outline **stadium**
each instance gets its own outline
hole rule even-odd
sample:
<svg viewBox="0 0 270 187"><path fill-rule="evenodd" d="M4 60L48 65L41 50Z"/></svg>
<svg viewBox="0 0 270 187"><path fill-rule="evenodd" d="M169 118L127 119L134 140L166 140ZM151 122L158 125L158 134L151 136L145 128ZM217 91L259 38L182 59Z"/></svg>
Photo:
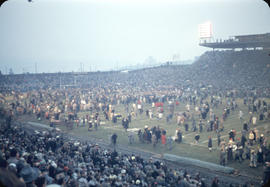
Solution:
<svg viewBox="0 0 270 187"><path fill-rule="evenodd" d="M212 40L211 24L207 23L199 26L202 31L199 46L208 49L191 64L180 65L173 62L164 62L160 65L135 69L105 71L43 73L1 74L0 79L0 161L0 186L77 186L81 187L102 186L268 186L270 177L270 141L270 33L232 36L228 39Z"/></svg>

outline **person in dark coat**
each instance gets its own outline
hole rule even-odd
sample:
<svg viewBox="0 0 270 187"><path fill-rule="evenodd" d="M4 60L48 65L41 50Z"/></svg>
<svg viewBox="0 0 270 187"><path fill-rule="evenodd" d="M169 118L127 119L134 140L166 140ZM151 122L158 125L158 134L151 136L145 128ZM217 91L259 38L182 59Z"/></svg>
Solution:
<svg viewBox="0 0 270 187"><path fill-rule="evenodd" d="M218 146L220 146L221 140L221 135L219 130L218 129L217 136Z"/></svg>
<svg viewBox="0 0 270 187"><path fill-rule="evenodd" d="M112 121L113 123L117 123L117 116L114 115Z"/></svg>
<svg viewBox="0 0 270 187"><path fill-rule="evenodd" d="M264 163L263 152L261 148L260 147L257 153L257 163L259 163L263 164Z"/></svg>
<svg viewBox="0 0 270 187"><path fill-rule="evenodd" d="M176 141L177 143L181 143L182 141L182 133L179 128L177 131L177 137Z"/></svg>
<svg viewBox="0 0 270 187"><path fill-rule="evenodd" d="M259 142L260 146L263 146L265 139L263 134L262 133L259 139Z"/></svg>
<svg viewBox="0 0 270 187"><path fill-rule="evenodd" d="M248 131L248 124L245 122L243 125L243 130Z"/></svg>
<svg viewBox="0 0 270 187"><path fill-rule="evenodd" d="M88 131L91 131L93 126L92 121L89 121L88 124Z"/></svg>
<svg viewBox="0 0 270 187"><path fill-rule="evenodd" d="M157 142L159 142L161 138L161 131L159 127L159 125L156 129L155 133L156 135Z"/></svg>
<svg viewBox="0 0 270 187"><path fill-rule="evenodd" d="M226 153L223 147L220 152L220 165L225 166L226 160Z"/></svg>
<svg viewBox="0 0 270 187"><path fill-rule="evenodd" d="M200 119L199 128L200 134L203 130L203 124Z"/></svg>
<svg viewBox="0 0 270 187"><path fill-rule="evenodd" d="M131 123L132 117L130 113L128 115L128 122Z"/></svg>
<svg viewBox="0 0 270 187"><path fill-rule="evenodd" d="M264 116L265 117L263 113L260 113L259 118L260 121L264 120Z"/></svg>
<svg viewBox="0 0 270 187"><path fill-rule="evenodd" d="M208 138L208 148L211 153L212 150L212 139L210 135Z"/></svg>
<svg viewBox="0 0 270 187"><path fill-rule="evenodd" d="M234 141L236 140L234 139L235 135L233 129L231 131L230 129L229 135L229 139L232 139Z"/></svg>
<svg viewBox="0 0 270 187"><path fill-rule="evenodd" d="M185 131L188 131L189 129L189 124L186 123L184 126L185 126Z"/></svg>
<svg viewBox="0 0 270 187"><path fill-rule="evenodd" d="M227 159L228 161L232 161L233 159L233 151L232 150L233 148L231 144L228 146L227 153Z"/></svg>
<svg viewBox="0 0 270 187"><path fill-rule="evenodd" d="M196 134L194 138L196 142L197 144L200 138L200 135L198 134Z"/></svg>
<svg viewBox="0 0 270 187"><path fill-rule="evenodd" d="M111 137L111 142L114 148L114 152L115 151L117 142L117 135L115 132Z"/></svg>
<svg viewBox="0 0 270 187"><path fill-rule="evenodd" d="M129 122L128 119L124 118L122 120L122 125L125 130L126 132L129 126Z"/></svg>
<svg viewBox="0 0 270 187"><path fill-rule="evenodd" d="M241 137L241 145L244 149L245 148L245 144L247 140L245 136L243 134Z"/></svg>

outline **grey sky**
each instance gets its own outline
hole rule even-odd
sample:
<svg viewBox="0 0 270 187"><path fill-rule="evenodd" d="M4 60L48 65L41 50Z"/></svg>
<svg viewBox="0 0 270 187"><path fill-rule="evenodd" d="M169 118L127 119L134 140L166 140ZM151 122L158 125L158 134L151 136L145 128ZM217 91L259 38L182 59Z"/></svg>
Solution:
<svg viewBox="0 0 270 187"><path fill-rule="evenodd" d="M35 0L31 4L25 0L10 0L0 7L0 70L5 73L11 67L15 73L34 72L36 62L38 72L79 71L82 62L85 71L94 70L109 70L119 67L144 63L150 55L158 62L164 62L172 59L174 54L178 54L180 60L192 59L202 54L206 49L198 46L198 24L208 21L212 21L214 38L227 38L234 35L265 33L270 32L270 8L261 0L163 0L158 1L150 0L51 0Z"/></svg>

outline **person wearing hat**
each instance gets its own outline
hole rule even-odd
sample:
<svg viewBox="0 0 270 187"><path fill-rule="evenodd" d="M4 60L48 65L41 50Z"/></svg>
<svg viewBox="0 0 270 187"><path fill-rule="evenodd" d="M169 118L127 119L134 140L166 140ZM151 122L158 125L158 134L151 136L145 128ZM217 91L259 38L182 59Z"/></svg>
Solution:
<svg viewBox="0 0 270 187"><path fill-rule="evenodd" d="M24 181L26 185L26 187L34 187L35 185L35 181L38 177L40 173L38 169L36 168L30 167L29 165L25 165L27 166L23 167L19 174L20 174L20 176Z"/></svg>

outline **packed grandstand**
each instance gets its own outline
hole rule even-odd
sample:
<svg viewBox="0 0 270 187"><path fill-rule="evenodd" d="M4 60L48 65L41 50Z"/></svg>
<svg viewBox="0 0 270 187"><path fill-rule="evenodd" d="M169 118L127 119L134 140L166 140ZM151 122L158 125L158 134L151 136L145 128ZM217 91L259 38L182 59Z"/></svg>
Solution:
<svg viewBox="0 0 270 187"><path fill-rule="evenodd" d="M191 65L173 65L169 64L148 68L129 71L125 73L119 71L101 72L21 74L7 75L0 75L1 98L1 117L0 154L1 162L0 177L3 185L12 186L102 186L260 186L268 182L270 175L270 155L269 140L270 100L270 58L268 49L261 50L243 50L239 51L231 50L208 51L202 55ZM103 120L110 125L120 123L129 132L129 125L134 124L141 114L150 120L154 118L165 123L174 123L170 126L164 125L147 127L148 124L140 124L144 127L136 132L136 138L128 133L129 143L137 142L138 144L148 146L167 145L169 151L174 148L169 145L179 146L183 142L182 138L190 131L194 132L196 142L193 146L200 145L200 138L205 138L208 155L215 151L220 159L220 165L234 167L229 163L246 164L251 169L258 169L259 177L251 177L248 172L243 175L241 170L227 175L202 168L168 163L163 154L156 158L143 157L141 153L128 148L124 151L114 144L121 144L117 139L122 135L111 136L110 142L102 144L91 137L91 131L101 128ZM22 115L41 123L50 124L51 129L26 126L26 121L20 120ZM89 132L89 136L82 139L71 133L80 126ZM240 117L235 128L227 127L226 120L234 115ZM171 139L169 128L176 128L176 135ZM214 145L214 137L208 137L209 132L217 136L218 145ZM69 131L64 131L62 127L67 124L71 125ZM224 139L218 139L220 132L224 134ZM182 104L184 108L177 110L177 106ZM118 105L125 109L120 111ZM217 110L222 112L213 114ZM245 114L243 116L241 106ZM80 115L83 111L85 116Z"/></svg>

